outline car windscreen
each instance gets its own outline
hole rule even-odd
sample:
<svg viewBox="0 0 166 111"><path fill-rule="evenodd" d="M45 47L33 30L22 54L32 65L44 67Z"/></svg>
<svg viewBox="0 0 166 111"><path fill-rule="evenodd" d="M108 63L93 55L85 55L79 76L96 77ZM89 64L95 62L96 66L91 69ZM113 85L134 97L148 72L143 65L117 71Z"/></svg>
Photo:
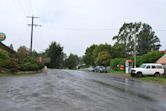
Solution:
<svg viewBox="0 0 166 111"><path fill-rule="evenodd" d="M143 64L138 68L145 68L147 66Z"/></svg>

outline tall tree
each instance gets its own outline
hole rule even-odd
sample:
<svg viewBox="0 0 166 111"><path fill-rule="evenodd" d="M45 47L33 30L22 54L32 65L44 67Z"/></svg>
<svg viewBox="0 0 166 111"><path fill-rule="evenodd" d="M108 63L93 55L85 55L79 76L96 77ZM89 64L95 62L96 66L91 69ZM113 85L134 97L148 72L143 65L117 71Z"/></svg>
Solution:
<svg viewBox="0 0 166 111"><path fill-rule="evenodd" d="M63 60L63 47L59 44L55 42L52 42L48 49L46 51L46 55L50 58L50 62L48 67L53 68L62 68L63 64L62 60L63 62L62 58Z"/></svg>
<svg viewBox="0 0 166 111"><path fill-rule="evenodd" d="M126 56L124 49L124 44L117 44L117 43L113 45L111 53L111 57L112 59L115 58L125 58Z"/></svg>
<svg viewBox="0 0 166 111"><path fill-rule="evenodd" d="M79 63L79 57L77 55L71 54L69 56L65 61L65 66L70 69L75 69L76 67Z"/></svg>
<svg viewBox="0 0 166 111"><path fill-rule="evenodd" d="M111 59L110 54L108 51L102 51L98 53L98 57L97 57L95 62L97 66L98 65L107 66L110 64L110 57Z"/></svg>
<svg viewBox="0 0 166 111"><path fill-rule="evenodd" d="M10 49L14 50L13 45L14 44L10 44L10 47L9 45Z"/></svg>
<svg viewBox="0 0 166 111"><path fill-rule="evenodd" d="M85 54L83 57L83 61L84 61L86 65L93 65L91 66L95 65L95 64L94 60L95 62L93 55L93 53L94 49L98 46L96 45L92 44L94 45L92 45L86 49Z"/></svg>
<svg viewBox="0 0 166 111"><path fill-rule="evenodd" d="M93 45L86 49L85 55L84 55L83 59L86 65L92 65L90 66L99 65L98 62L100 58L101 61L101 55L99 58L100 53L104 51L105 52L109 55L109 59L111 59L110 56L112 52L111 53L112 49L111 45L110 45L106 43L105 44L95 45Z"/></svg>
<svg viewBox="0 0 166 111"><path fill-rule="evenodd" d="M111 45L110 45L106 43L105 44L101 44L96 47L93 52L93 55L96 60L97 58L99 53L103 51L105 51L109 53L110 55L112 50L112 49Z"/></svg>
<svg viewBox="0 0 166 111"><path fill-rule="evenodd" d="M25 46L20 46L17 51L18 56L19 60L19 62L23 62L23 59L27 57L28 55L29 57L29 49Z"/></svg>
<svg viewBox="0 0 166 111"><path fill-rule="evenodd" d="M139 22L140 23L124 23L123 25L120 29L118 35L113 37L113 40L116 40L116 44L123 44L124 46L124 52L126 52L126 54L131 54L133 53L134 45L136 45L137 53L140 55L144 54L152 50L159 50L159 49L161 45L160 46L160 41L158 37L156 36L154 31L153 31L151 26L147 24Z"/></svg>

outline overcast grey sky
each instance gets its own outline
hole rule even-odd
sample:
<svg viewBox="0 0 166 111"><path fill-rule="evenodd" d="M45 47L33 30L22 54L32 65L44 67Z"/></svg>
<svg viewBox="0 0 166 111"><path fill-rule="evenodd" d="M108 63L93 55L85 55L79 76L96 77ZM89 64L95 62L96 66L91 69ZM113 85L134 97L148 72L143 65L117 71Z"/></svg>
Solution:
<svg viewBox="0 0 166 111"><path fill-rule="evenodd" d="M153 28L160 40L162 45L161 50L166 50L166 37L165 39L166 31L166 0L0 0L0 32L6 33L7 39L3 42L7 45L13 44L16 50L20 45L26 45L28 48L30 44L30 27L27 26L28 23L32 23L30 19L25 17L33 15L41 18L39 19L35 19L35 23L42 25L42 27L36 27L34 30L34 38L33 49L39 51L44 51L52 41L56 41L61 44L64 48L64 52L68 54L70 53L74 53L79 55L83 55L87 47L93 44L108 43L113 45L112 37L118 33L118 29L121 27L124 22L142 22L150 24Z"/></svg>

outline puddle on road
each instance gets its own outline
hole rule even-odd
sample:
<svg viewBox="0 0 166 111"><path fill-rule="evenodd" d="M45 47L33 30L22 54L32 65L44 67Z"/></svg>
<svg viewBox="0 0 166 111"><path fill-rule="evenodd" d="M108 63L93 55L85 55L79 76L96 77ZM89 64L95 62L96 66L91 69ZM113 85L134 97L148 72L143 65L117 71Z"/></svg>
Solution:
<svg viewBox="0 0 166 111"><path fill-rule="evenodd" d="M135 96L139 97L145 100L152 102L156 102L157 101L153 98L147 95L146 95L136 92L133 91L128 89L126 90L124 86L124 88L112 85L105 82L104 82L97 80L92 80L92 81L97 83L108 88L109 88L125 93L123 92L134 95Z"/></svg>

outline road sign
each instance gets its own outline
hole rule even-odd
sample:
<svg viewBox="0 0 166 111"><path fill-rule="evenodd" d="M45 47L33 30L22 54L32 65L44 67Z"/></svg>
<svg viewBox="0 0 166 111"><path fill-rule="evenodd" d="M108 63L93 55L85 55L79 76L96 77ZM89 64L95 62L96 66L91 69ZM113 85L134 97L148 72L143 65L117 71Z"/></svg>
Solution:
<svg viewBox="0 0 166 111"><path fill-rule="evenodd" d="M6 35L4 33L0 33L0 42L6 39Z"/></svg>

